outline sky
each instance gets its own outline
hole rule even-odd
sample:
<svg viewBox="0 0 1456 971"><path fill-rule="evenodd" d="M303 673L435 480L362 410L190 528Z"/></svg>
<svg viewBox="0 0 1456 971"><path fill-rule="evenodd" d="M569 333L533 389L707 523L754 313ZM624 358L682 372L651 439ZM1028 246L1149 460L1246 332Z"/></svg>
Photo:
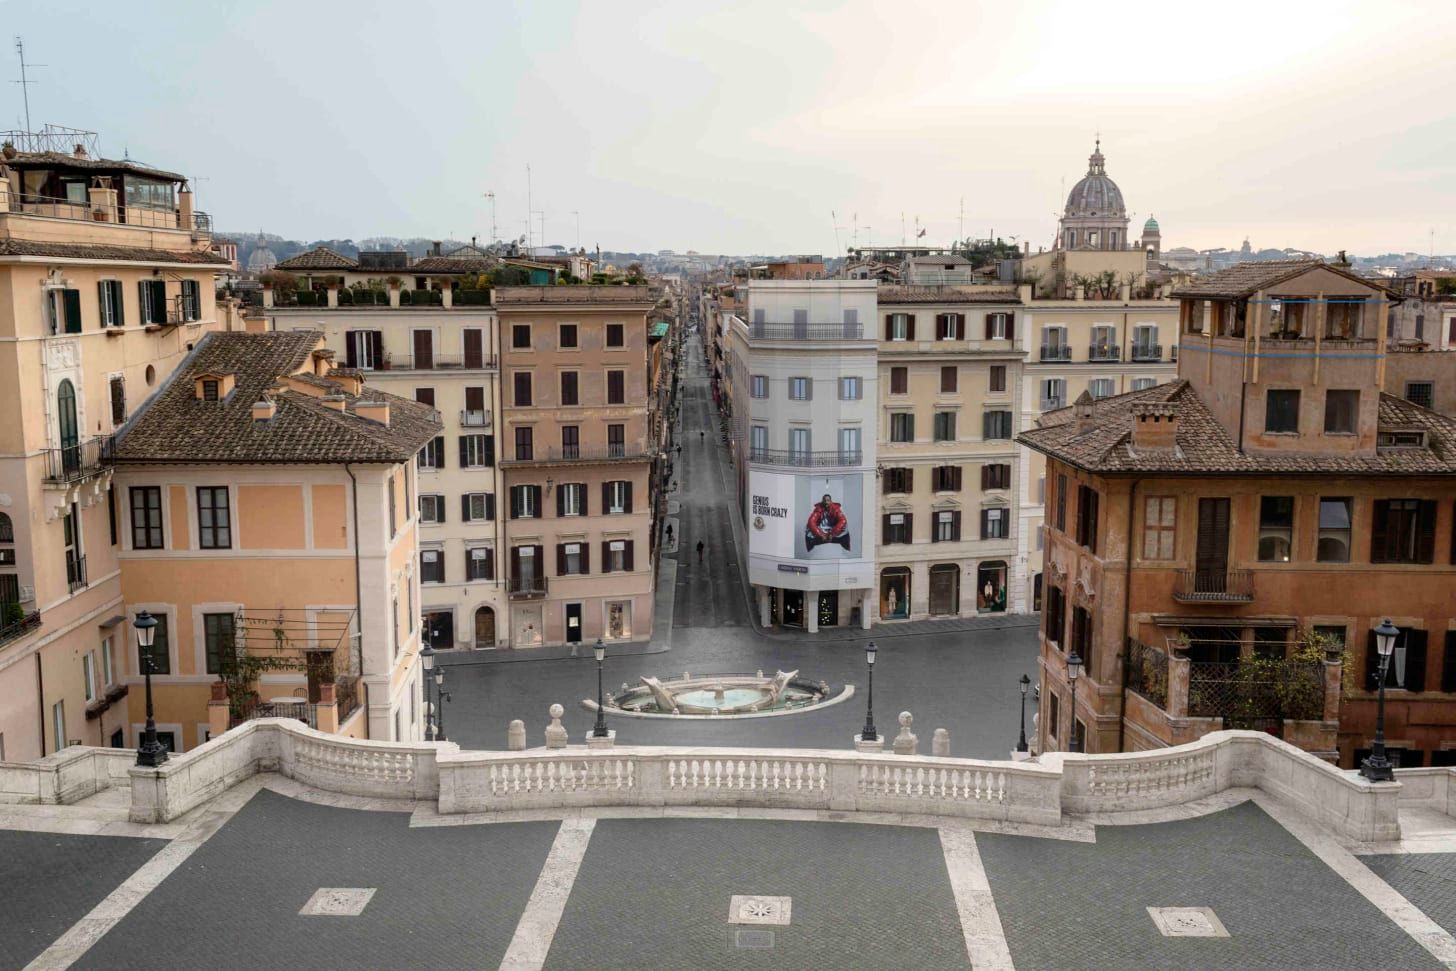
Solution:
<svg viewBox="0 0 1456 971"><path fill-rule="evenodd" d="M896 244L924 229L927 244L994 235L1049 247L1066 193L1084 175L1096 135L1132 215L1134 233L1155 214L1167 247L1300 247L1328 253L1456 252L1456 3L1450 0L1153 2L854 2L623 3L271 0L103 4L55 0L0 0L8 25L27 45L31 127L47 122L99 131L102 154L140 159L192 177L198 203L226 231L261 229L290 238L487 238L531 235L532 242L631 251L668 249L731 254L841 253L848 244ZM12 128L25 127L20 84L3 92ZM7 78L21 76L12 50Z"/></svg>

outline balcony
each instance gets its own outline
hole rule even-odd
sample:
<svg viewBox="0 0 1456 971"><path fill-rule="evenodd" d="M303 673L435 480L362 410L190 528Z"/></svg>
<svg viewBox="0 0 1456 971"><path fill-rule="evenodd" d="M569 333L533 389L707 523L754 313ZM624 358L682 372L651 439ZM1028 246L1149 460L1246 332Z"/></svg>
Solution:
<svg viewBox="0 0 1456 971"><path fill-rule="evenodd" d="M1133 343L1131 351L1131 360L1135 362L1161 362L1163 350L1162 345L1150 345Z"/></svg>
<svg viewBox="0 0 1456 971"><path fill-rule="evenodd" d="M8 622L0 621L3 625L0 629L0 646L20 637L31 631L39 628L41 624L41 613L37 610L22 614L16 619ZM9 608L9 603L0 601L0 607Z"/></svg>
<svg viewBox="0 0 1456 971"><path fill-rule="evenodd" d="M461 410L460 415L460 425L464 427L490 429L492 422L490 411L483 411Z"/></svg>
<svg viewBox="0 0 1456 971"><path fill-rule="evenodd" d="M53 197L30 193L12 194L10 198L10 211L30 216L76 221L137 226L149 229L186 229L201 233L211 234L212 219L207 213L193 211L191 227L185 225L178 208L155 208L138 205L123 205L71 198Z"/></svg>
<svg viewBox="0 0 1456 971"><path fill-rule="evenodd" d="M773 323L755 322L749 326L751 339L758 340L839 341L844 340L866 340L864 325L858 322L820 323Z"/></svg>
<svg viewBox="0 0 1456 971"><path fill-rule="evenodd" d="M755 463L807 468L816 467L857 466L862 463L862 452L858 450L848 451L803 451L750 448L748 456L749 461Z"/></svg>
<svg viewBox="0 0 1456 971"><path fill-rule="evenodd" d="M56 449L43 450L46 465L45 480L48 484L65 486L93 477L103 469L109 456L109 437L97 436L77 444Z"/></svg>
<svg viewBox="0 0 1456 971"><path fill-rule="evenodd" d="M70 593L74 593L88 586L86 559L85 555L75 556L68 553L66 559L68 587Z"/></svg>
<svg viewBox="0 0 1456 971"><path fill-rule="evenodd" d="M427 355L398 354L386 355L384 360L372 369L382 371L495 371L498 365L497 358L471 355L445 355L432 353Z"/></svg>
<svg viewBox="0 0 1456 971"><path fill-rule="evenodd" d="M500 467L559 465L580 463L591 464L650 461L655 455L640 444L611 443L606 445L586 446L534 447L528 450L518 450L513 458L502 458L499 463Z"/></svg>
<svg viewBox="0 0 1456 971"><path fill-rule="evenodd" d="M317 706L303 699L296 701L253 701L246 704L231 719L233 727L249 720L265 718L291 718L307 724L310 728L318 729Z"/></svg>
<svg viewBox="0 0 1456 971"><path fill-rule="evenodd" d="M1067 345L1041 345L1039 361L1044 362L1071 362L1071 348Z"/></svg>
<svg viewBox="0 0 1456 971"><path fill-rule="evenodd" d="M1252 571L1244 570L1212 571L1208 570L1183 570L1178 572L1172 599L1181 603L1251 603L1254 599L1254 576Z"/></svg>
<svg viewBox="0 0 1456 971"><path fill-rule="evenodd" d="M1121 360L1121 350L1119 346L1112 344L1091 344L1088 351L1088 360L1094 362L1116 362Z"/></svg>
<svg viewBox="0 0 1456 971"><path fill-rule="evenodd" d="M548 585L546 576L513 576L508 579L508 592L511 599L532 599L546 597Z"/></svg>

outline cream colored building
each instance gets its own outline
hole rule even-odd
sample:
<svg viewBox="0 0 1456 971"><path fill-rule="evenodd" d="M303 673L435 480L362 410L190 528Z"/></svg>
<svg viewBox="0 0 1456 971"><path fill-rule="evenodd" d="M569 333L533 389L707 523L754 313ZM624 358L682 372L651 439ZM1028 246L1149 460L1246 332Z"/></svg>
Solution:
<svg viewBox="0 0 1456 971"><path fill-rule="evenodd" d="M196 210L183 176L136 163L88 157L84 151L22 153L7 145L0 155L0 415L0 563L0 760L32 760L72 743L126 746L135 742L125 696L133 688L118 566L119 511L106 458L107 440L161 385L200 338L219 325L213 278L226 261L210 251L209 219Z"/></svg>

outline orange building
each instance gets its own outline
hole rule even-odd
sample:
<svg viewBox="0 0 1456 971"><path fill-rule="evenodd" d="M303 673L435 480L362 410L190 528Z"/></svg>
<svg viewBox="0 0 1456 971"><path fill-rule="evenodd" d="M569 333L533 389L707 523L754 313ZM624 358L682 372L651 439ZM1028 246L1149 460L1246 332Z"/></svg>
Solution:
<svg viewBox="0 0 1456 971"><path fill-rule="evenodd" d="M1382 392L1388 293L1338 266L1311 261L1243 264L1174 293L1181 300L1180 381L1099 401L1085 395L1073 407L1049 413L1019 440L1047 457L1046 591L1041 654L1043 703L1037 738L1042 750L1068 748L1075 738L1084 752L1132 750L1178 744L1223 727L1257 727L1353 767L1369 751L1374 727L1375 652L1369 631L1387 616L1403 631L1387 683L1387 738L1401 765L1453 764L1456 733L1456 422ZM1066 660L1073 652L1085 660L1073 701Z"/></svg>

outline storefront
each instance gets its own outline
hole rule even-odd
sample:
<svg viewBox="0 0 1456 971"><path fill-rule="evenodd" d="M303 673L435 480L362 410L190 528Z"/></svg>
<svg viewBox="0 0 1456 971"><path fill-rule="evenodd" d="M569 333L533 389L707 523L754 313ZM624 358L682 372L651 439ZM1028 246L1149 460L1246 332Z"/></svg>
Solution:
<svg viewBox="0 0 1456 971"><path fill-rule="evenodd" d="M884 569L881 573L880 586L880 616L881 620L907 619L910 615L911 574L909 567L893 567Z"/></svg>
<svg viewBox="0 0 1456 971"><path fill-rule="evenodd" d="M1007 577L1007 567L1005 561L988 561L980 564L977 571L977 608L979 612L1002 612L1006 611Z"/></svg>
<svg viewBox="0 0 1456 971"><path fill-rule="evenodd" d="M960 567L953 564L935 564L930 567L929 576L929 612L933 615L956 615L959 611L960 589Z"/></svg>

